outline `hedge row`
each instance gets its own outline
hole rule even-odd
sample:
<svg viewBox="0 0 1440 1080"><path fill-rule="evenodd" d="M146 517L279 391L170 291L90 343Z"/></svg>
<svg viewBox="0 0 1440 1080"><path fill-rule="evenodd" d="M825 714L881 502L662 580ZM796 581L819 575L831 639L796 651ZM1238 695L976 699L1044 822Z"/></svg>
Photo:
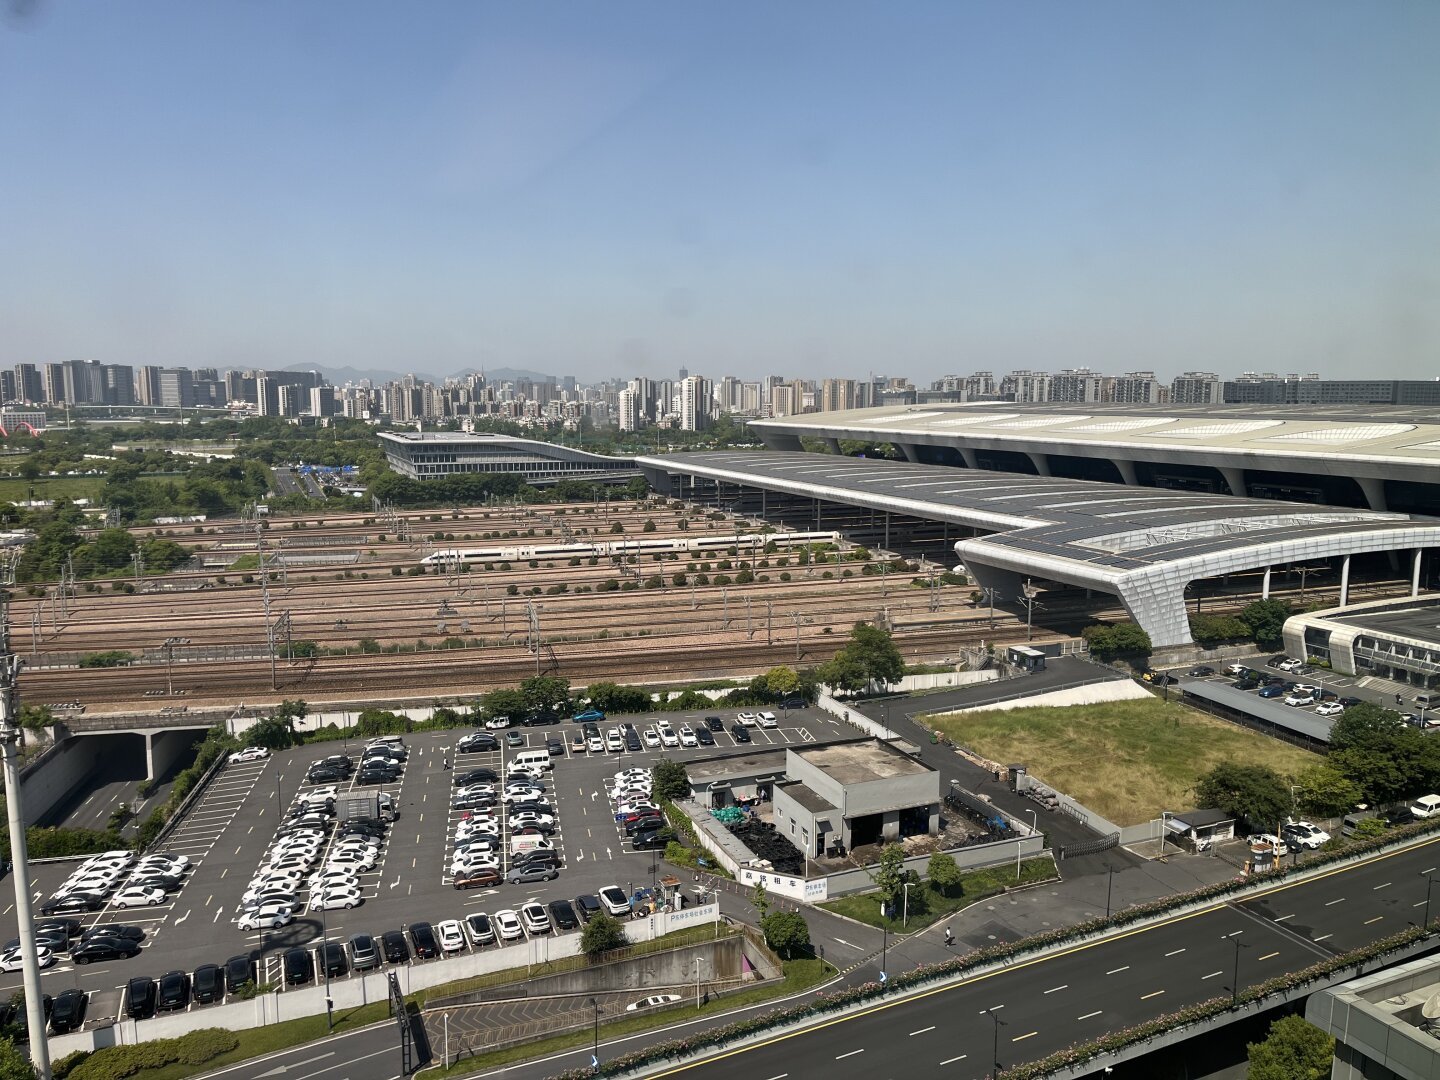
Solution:
<svg viewBox="0 0 1440 1080"><path fill-rule="evenodd" d="M51 1070L57 1080L122 1080L144 1070L162 1068L172 1064L201 1065L237 1048L240 1043L240 1038L229 1030L207 1027L177 1038L152 1040L139 1043L108 1047L86 1055L81 1052L67 1056Z"/></svg>

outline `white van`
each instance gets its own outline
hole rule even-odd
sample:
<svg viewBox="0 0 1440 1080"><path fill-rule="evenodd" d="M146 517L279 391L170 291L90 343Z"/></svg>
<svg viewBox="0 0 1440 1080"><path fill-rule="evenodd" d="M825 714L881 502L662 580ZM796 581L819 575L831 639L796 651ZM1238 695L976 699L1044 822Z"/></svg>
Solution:
<svg viewBox="0 0 1440 1080"><path fill-rule="evenodd" d="M547 749L521 751L514 756L509 763L512 770L517 767L531 770L538 769L548 770L552 768L551 757Z"/></svg>
<svg viewBox="0 0 1440 1080"><path fill-rule="evenodd" d="M511 857L523 853L538 850L554 850L554 843L545 837L533 835L512 836L511 843Z"/></svg>

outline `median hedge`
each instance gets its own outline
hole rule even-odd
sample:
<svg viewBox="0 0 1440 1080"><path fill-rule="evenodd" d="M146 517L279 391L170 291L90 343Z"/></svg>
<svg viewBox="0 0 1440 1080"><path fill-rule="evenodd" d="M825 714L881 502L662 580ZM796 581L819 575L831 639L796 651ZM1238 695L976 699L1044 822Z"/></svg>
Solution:
<svg viewBox="0 0 1440 1080"><path fill-rule="evenodd" d="M108 1047L90 1053L78 1052L67 1056L55 1064L52 1070L55 1080L123 1080L144 1070L162 1068L173 1064L200 1065L237 1048L241 1039L231 1031L216 1028L207 1028L194 1031L177 1038L152 1040L139 1043Z"/></svg>

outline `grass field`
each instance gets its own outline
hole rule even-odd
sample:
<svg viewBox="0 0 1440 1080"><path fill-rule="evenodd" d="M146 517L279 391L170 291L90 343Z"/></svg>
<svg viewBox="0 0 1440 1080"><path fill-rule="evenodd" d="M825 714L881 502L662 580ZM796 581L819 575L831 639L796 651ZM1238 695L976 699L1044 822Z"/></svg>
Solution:
<svg viewBox="0 0 1440 1080"><path fill-rule="evenodd" d="M31 482L17 476L0 476L0 502L18 502L30 500L32 487L35 499L44 500L62 497L71 499L86 498L95 501L99 499L106 481L106 477L59 477L41 478Z"/></svg>
<svg viewBox="0 0 1440 1080"><path fill-rule="evenodd" d="M1062 791L1117 825L1137 824L1160 816L1161 811L1192 807L1194 782L1217 763L1230 761L1262 763L1290 775L1320 760L1316 755L1183 706L1152 699L1066 707L1027 708L924 717L922 722L945 733L952 741L996 762L1025 764L1036 778Z"/></svg>

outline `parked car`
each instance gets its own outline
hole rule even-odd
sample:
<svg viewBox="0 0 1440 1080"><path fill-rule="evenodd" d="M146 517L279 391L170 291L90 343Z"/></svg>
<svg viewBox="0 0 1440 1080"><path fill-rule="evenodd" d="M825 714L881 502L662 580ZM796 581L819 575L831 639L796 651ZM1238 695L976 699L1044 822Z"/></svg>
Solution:
<svg viewBox="0 0 1440 1080"><path fill-rule="evenodd" d="M678 734L680 741L682 747L694 748L699 744L694 730L687 724L680 727Z"/></svg>
<svg viewBox="0 0 1440 1080"><path fill-rule="evenodd" d="M1320 703L1316 708L1314 713L1318 716L1335 716L1343 713L1345 707L1337 701L1328 701Z"/></svg>
<svg viewBox="0 0 1440 1080"><path fill-rule="evenodd" d="M227 992L233 993L240 989L245 983L254 981L253 961L248 954L237 954L227 959L224 966L225 981Z"/></svg>
<svg viewBox="0 0 1440 1080"><path fill-rule="evenodd" d="M510 941L517 940L523 937L524 933L518 914L512 909L503 909L496 912L493 918L494 925L499 936L503 940Z"/></svg>
<svg viewBox="0 0 1440 1080"><path fill-rule="evenodd" d="M499 743L495 736L487 732L475 732L460 739L456 748L457 753L488 752L498 750Z"/></svg>
<svg viewBox="0 0 1440 1080"><path fill-rule="evenodd" d="M737 721L745 727L754 727L758 726L760 717L758 713L745 711L737 713Z"/></svg>
<svg viewBox="0 0 1440 1080"><path fill-rule="evenodd" d="M558 869L554 867L538 865L528 866L513 866L506 874L506 881L511 884L522 884L540 881L553 880L558 877Z"/></svg>
<svg viewBox="0 0 1440 1080"><path fill-rule="evenodd" d="M489 916L481 911L467 915L464 921L464 925L472 943L477 946L492 944L496 941L495 929Z"/></svg>
<svg viewBox="0 0 1440 1080"><path fill-rule="evenodd" d="M242 915L237 921L237 927L242 931L250 931L264 928L277 929L291 923L294 917L291 905L278 903L267 903L255 910Z"/></svg>
<svg viewBox="0 0 1440 1080"><path fill-rule="evenodd" d="M1409 806L1409 811L1412 817L1419 819L1425 819L1433 816L1440 815L1440 795L1432 794L1427 794L1416 799L1414 803Z"/></svg>
<svg viewBox="0 0 1440 1080"><path fill-rule="evenodd" d="M778 725L778 719L775 713L768 711L763 711L758 714L759 722L759 726L763 728L776 728Z"/></svg>
<svg viewBox="0 0 1440 1080"><path fill-rule="evenodd" d="M409 945L404 934L400 931L391 930L384 933L381 938L383 955L386 963L397 964L408 962L410 958L410 952Z"/></svg>
<svg viewBox="0 0 1440 1080"><path fill-rule="evenodd" d="M547 906L550 918L557 930L562 932L576 929L580 925L578 917L569 900L559 899L550 902Z"/></svg>
<svg viewBox="0 0 1440 1080"><path fill-rule="evenodd" d="M98 937L116 937L130 940L138 944L146 940L147 935L144 929L137 926L117 923L100 923L88 928L80 935L82 943Z"/></svg>
<svg viewBox="0 0 1440 1080"><path fill-rule="evenodd" d="M730 732L735 742L743 744L752 742L751 737L748 731L741 725L737 723L730 728Z"/></svg>
<svg viewBox="0 0 1440 1080"><path fill-rule="evenodd" d="M488 867L477 867L462 874L457 874L454 881L454 887L458 890L499 886L503 882L498 868Z"/></svg>
<svg viewBox="0 0 1440 1080"><path fill-rule="evenodd" d="M331 978L345 976L348 972L348 965L345 950L342 943L333 941L323 942L319 951L320 969L327 976Z"/></svg>
<svg viewBox="0 0 1440 1080"><path fill-rule="evenodd" d="M99 910L105 903L105 895L100 893L84 892L78 892L54 896L40 906L40 913L46 916L79 912L91 912Z"/></svg>
<svg viewBox="0 0 1440 1080"><path fill-rule="evenodd" d="M1330 834L1322 829L1307 821L1286 822L1282 829L1282 835L1288 840L1292 840L1308 850L1316 850L1331 839Z"/></svg>
<svg viewBox="0 0 1440 1080"><path fill-rule="evenodd" d="M626 1006L626 1011L637 1012L655 1008L680 1001L682 995L674 994L662 994L658 995L652 995L634 1002Z"/></svg>
<svg viewBox="0 0 1440 1080"><path fill-rule="evenodd" d="M1313 695L1307 692L1303 693L1296 692L1288 696L1284 699L1286 705L1292 707L1306 707L1314 704L1315 702Z"/></svg>
<svg viewBox="0 0 1440 1080"><path fill-rule="evenodd" d="M591 708L577 714L571 719L575 722L583 723L586 722L596 722L605 720L606 716L604 712L598 709Z"/></svg>
<svg viewBox="0 0 1440 1080"><path fill-rule="evenodd" d="M1271 699L1285 696L1285 691L1280 685L1269 685L1260 689L1257 696L1266 699Z"/></svg>
<svg viewBox="0 0 1440 1080"><path fill-rule="evenodd" d="M141 950L139 943L129 939L113 937L97 937L74 946L70 953L70 960L77 965L86 965L93 962L129 958L138 955Z"/></svg>
<svg viewBox="0 0 1440 1080"><path fill-rule="evenodd" d="M410 935L414 948L415 956L420 959L432 959L439 956L439 947L434 930L431 924L427 922L418 922L410 925Z"/></svg>
<svg viewBox="0 0 1440 1080"><path fill-rule="evenodd" d="M632 836L641 831L657 830L665 826L664 817L658 815L645 815L639 816L624 825L625 834Z"/></svg>
<svg viewBox="0 0 1440 1080"><path fill-rule="evenodd" d="M230 754L227 761L231 764L235 764L263 760L270 756L270 751L265 747L251 746Z"/></svg>
<svg viewBox="0 0 1440 1080"><path fill-rule="evenodd" d="M314 965L309 949L297 946L287 949L283 955L283 968L284 980L287 985L302 985L312 981L314 977Z"/></svg>
<svg viewBox="0 0 1440 1080"><path fill-rule="evenodd" d="M370 934L356 934L350 938L349 942L352 964L355 971L367 971L373 969L379 965L380 959L379 949L375 940Z"/></svg>
<svg viewBox="0 0 1440 1080"><path fill-rule="evenodd" d="M445 920L436 925L436 930L441 950L446 953L462 951L465 947L466 943L465 935L460 922L456 920Z"/></svg>
<svg viewBox="0 0 1440 1080"><path fill-rule="evenodd" d="M52 1034L59 1035L74 1031L83 1025L87 1002L86 994L77 988L70 988L55 996L50 1013L50 1026Z"/></svg>
<svg viewBox="0 0 1440 1080"><path fill-rule="evenodd" d="M583 922L588 922L603 910L598 896L591 894L583 894L576 897L574 902L575 910Z"/></svg>
<svg viewBox="0 0 1440 1080"><path fill-rule="evenodd" d="M0 971L7 973L13 973L21 971L24 963L19 946L0 954ZM38 966L42 969L46 968L55 963L55 955L46 948L37 946L36 950L38 961Z"/></svg>
<svg viewBox="0 0 1440 1080"><path fill-rule="evenodd" d="M193 999L196 1004L206 1004L218 1001L224 992L225 979L223 970L218 964L203 964L195 970L191 979L191 990Z"/></svg>
<svg viewBox="0 0 1440 1080"><path fill-rule="evenodd" d="M537 935L549 934L552 928L546 908L538 902L529 902L521 906L519 913L526 932L532 936Z"/></svg>
<svg viewBox="0 0 1440 1080"><path fill-rule="evenodd" d="M701 746L710 747L716 745L715 740L713 735L708 727L700 727L695 730L695 736L697 743Z"/></svg>
<svg viewBox="0 0 1440 1080"><path fill-rule="evenodd" d="M1215 669L1207 665L1201 665L1190 669L1187 673L1188 676L1197 678L1213 676L1215 673Z"/></svg>
<svg viewBox="0 0 1440 1080"><path fill-rule="evenodd" d="M457 787L464 787L472 784L496 782L499 778L497 772L493 769L481 767L469 770L457 776L454 782Z"/></svg>
<svg viewBox="0 0 1440 1080"><path fill-rule="evenodd" d="M147 977L137 977L129 980L126 985L125 998L125 1014L134 1019L144 1019L154 1015L157 996L157 987L154 979Z"/></svg>
<svg viewBox="0 0 1440 1080"><path fill-rule="evenodd" d="M627 917L630 913L630 900L616 884L600 889L598 893L599 900L608 914L618 917Z"/></svg>
<svg viewBox="0 0 1440 1080"><path fill-rule="evenodd" d="M186 1009L190 1001L190 977L188 973L176 969L164 974L160 979L156 1005L157 1011L174 1011Z"/></svg>

